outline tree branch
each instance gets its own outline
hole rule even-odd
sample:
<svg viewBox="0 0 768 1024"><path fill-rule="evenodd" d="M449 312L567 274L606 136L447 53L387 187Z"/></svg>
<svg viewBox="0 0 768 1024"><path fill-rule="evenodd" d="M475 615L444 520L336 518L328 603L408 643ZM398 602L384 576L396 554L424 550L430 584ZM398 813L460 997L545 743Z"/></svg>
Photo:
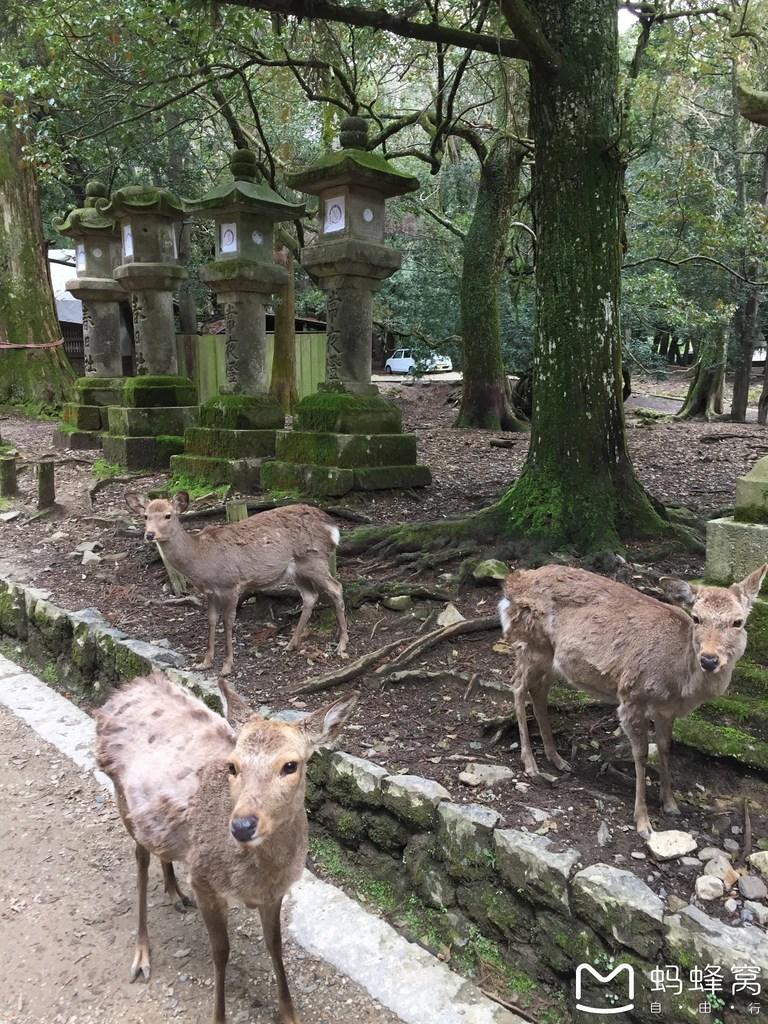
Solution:
<svg viewBox="0 0 768 1024"><path fill-rule="evenodd" d="M624 263L622 269L629 269L638 267L651 262L657 262L676 267L680 266L689 262L705 262L719 267L739 280L747 284L758 287L768 287L768 280L756 281L742 275L726 264L714 258L702 255L693 255L677 260L657 256L649 257L630 263Z"/></svg>
<svg viewBox="0 0 768 1024"><path fill-rule="evenodd" d="M501 0L500 5L504 17L521 45L525 47L528 54L527 59L554 73L559 69L563 62L561 55L553 48L545 36L538 19L523 0Z"/></svg>

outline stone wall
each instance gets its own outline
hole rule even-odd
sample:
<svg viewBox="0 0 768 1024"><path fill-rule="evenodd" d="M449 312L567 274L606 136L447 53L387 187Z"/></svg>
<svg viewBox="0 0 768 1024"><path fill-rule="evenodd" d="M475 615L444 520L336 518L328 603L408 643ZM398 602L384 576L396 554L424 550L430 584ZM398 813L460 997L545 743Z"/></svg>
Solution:
<svg viewBox="0 0 768 1024"><path fill-rule="evenodd" d="M498 812L480 804L458 804L438 782L416 776L389 774L386 768L351 755L326 749L319 752L308 765L307 802L314 833L313 849L318 865L340 881L348 880L371 901L411 935L462 970L491 972L502 991L526 993L541 1024L562 1024L569 1019L588 1024L596 1015L572 1008L577 965L587 964L604 977L622 963L631 966L635 980L634 1007L620 1020L740 1024L768 1012L768 999L749 985L733 997L731 988L750 977L768 987L768 936L757 926L727 926L690 904L675 914L636 874L604 863L584 867L579 851L531 831L502 828ZM200 674L181 670L182 657L169 649L135 640L108 624L94 608L71 613L52 604L48 592L0 578L0 648L12 657L35 664L45 680L98 704L118 681L159 668L219 710L218 691ZM721 991L703 1012L704 992L688 990L691 976L710 965L720 969ZM583 1004L609 1010L620 981L604 986L586 974L581 999ZM653 991L654 979L672 967L685 982L678 996L674 980L665 992Z"/></svg>

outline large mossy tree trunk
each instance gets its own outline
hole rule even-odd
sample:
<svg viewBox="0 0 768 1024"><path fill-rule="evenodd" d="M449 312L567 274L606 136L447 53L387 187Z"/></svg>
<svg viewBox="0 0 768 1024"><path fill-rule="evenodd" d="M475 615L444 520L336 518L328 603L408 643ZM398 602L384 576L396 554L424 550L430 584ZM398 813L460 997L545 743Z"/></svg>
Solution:
<svg viewBox="0 0 768 1024"><path fill-rule="evenodd" d="M0 95L0 344L39 346L55 341L60 334L48 273L35 171L23 158L24 136L13 127ZM74 376L63 352L63 346L50 348L0 349L0 404L22 405L29 410L53 412L71 397Z"/></svg>
<svg viewBox="0 0 768 1024"><path fill-rule="evenodd" d="M282 248L285 255L285 265L288 272L288 283L279 296L279 303L276 308L272 371L270 391L278 400L285 413L289 413L298 401L296 382L295 294L294 257L288 246Z"/></svg>
<svg viewBox="0 0 768 1024"><path fill-rule="evenodd" d="M637 480L627 452L622 402L621 349L619 314L622 216L622 166L618 147L621 123L618 95L618 36L615 4L610 0L529 0L549 43L563 56L564 63L556 75L535 62L531 68L531 117L535 148L533 195L537 241L536 296L537 322L535 339L532 432L529 454L520 479L493 509L486 511L503 535L529 537L552 548L568 545L583 550L618 548L622 538L654 535L667 526Z"/></svg>
<svg viewBox="0 0 768 1024"><path fill-rule="evenodd" d="M501 346L500 287L512 211L517 192L524 151L509 138L502 137L493 144L481 166L479 186L472 220L465 239L461 285L461 331L463 342L463 375L462 400L455 426L502 430L525 430L525 426L515 417L509 398Z"/></svg>
<svg viewBox="0 0 768 1024"><path fill-rule="evenodd" d="M714 325L704 336L700 346L691 382L685 399L681 408L675 416L676 419L704 418L709 421L722 415L722 406L727 343L727 328L722 325Z"/></svg>

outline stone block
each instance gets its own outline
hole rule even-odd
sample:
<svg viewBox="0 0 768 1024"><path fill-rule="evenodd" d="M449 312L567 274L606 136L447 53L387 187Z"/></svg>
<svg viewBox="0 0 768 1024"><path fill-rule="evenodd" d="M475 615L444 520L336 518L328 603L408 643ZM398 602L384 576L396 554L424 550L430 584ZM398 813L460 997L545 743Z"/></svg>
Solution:
<svg viewBox="0 0 768 1024"><path fill-rule="evenodd" d="M403 854L403 861L411 881L419 894L428 905L443 910L455 904L456 898L456 886L441 863L437 862L434 837L426 835L415 835L409 841Z"/></svg>
<svg viewBox="0 0 768 1024"><path fill-rule="evenodd" d="M285 422L285 415L277 399L270 395L218 395L205 403L200 410L200 425L205 428L247 430L281 429Z"/></svg>
<svg viewBox="0 0 768 1024"><path fill-rule="evenodd" d="M373 807L380 807L382 800L382 782L389 774L388 770L370 761L342 752L331 753L327 786L330 794L345 803L358 803Z"/></svg>
<svg viewBox="0 0 768 1024"><path fill-rule="evenodd" d="M359 395L346 392L326 391L308 396L300 401L294 411L293 427L298 431L313 431L325 433L364 434L400 433L402 429L402 419L400 411L392 402L380 395Z"/></svg>
<svg viewBox="0 0 768 1024"><path fill-rule="evenodd" d="M368 837L375 846L388 852L399 854L408 842L411 834L403 824L392 814L387 811L366 810L363 814Z"/></svg>
<svg viewBox="0 0 768 1024"><path fill-rule="evenodd" d="M495 830L494 839L497 866L500 873L508 884L533 903L544 904L560 912L570 910L568 889L570 875L581 857L578 851L570 849L559 853L554 842L547 837L514 830Z"/></svg>
<svg viewBox="0 0 768 1024"><path fill-rule="evenodd" d="M125 379L122 400L115 404L137 407L156 407L197 406L197 390L188 378L175 376L152 376L146 375Z"/></svg>
<svg viewBox="0 0 768 1024"><path fill-rule="evenodd" d="M78 430L91 431L97 431L102 429L101 412L102 407L95 405L82 405L78 403L66 403L62 410L62 422Z"/></svg>
<svg viewBox="0 0 768 1024"><path fill-rule="evenodd" d="M0 633L22 640L26 639L28 628L27 609L24 588L8 580L0 580Z"/></svg>
<svg viewBox="0 0 768 1024"><path fill-rule="evenodd" d="M37 656L47 656L55 658L69 653L72 635L72 625L68 613L44 599L34 599L27 602L28 636L27 640L33 653Z"/></svg>
<svg viewBox="0 0 768 1024"><path fill-rule="evenodd" d="M104 407L122 404L124 386L127 378L108 378L87 377L76 380L76 387L79 404Z"/></svg>
<svg viewBox="0 0 768 1024"><path fill-rule="evenodd" d="M183 453L184 443L183 436L136 437L105 434L103 441L104 457L107 462L121 465L128 469L168 469L171 456Z"/></svg>
<svg viewBox="0 0 768 1024"><path fill-rule="evenodd" d="M571 905L575 913L599 932L634 950L642 956L654 958L662 946L664 903L650 888L633 873L603 864L596 864L581 871L573 878L571 892Z"/></svg>
<svg viewBox="0 0 768 1024"><path fill-rule="evenodd" d="M666 916L664 924L664 948L668 963L715 964L722 966L724 974L730 984L735 968L742 967L754 968L763 979L768 976L768 941L763 930L750 924L736 928L711 917L691 904L677 914Z"/></svg>
<svg viewBox="0 0 768 1024"><path fill-rule="evenodd" d="M214 428L192 427L186 431L185 438L186 453L226 459L261 458L274 455L276 430L237 430Z"/></svg>
<svg viewBox="0 0 768 1024"><path fill-rule="evenodd" d="M743 522L762 523L768 523L768 456L759 459L748 473L736 481L735 519Z"/></svg>
<svg viewBox="0 0 768 1024"><path fill-rule="evenodd" d="M341 496L353 489L355 481L354 470L310 465L300 465L274 460L265 463L262 468L261 480L263 489L270 491L289 491L322 496Z"/></svg>
<svg viewBox="0 0 768 1024"><path fill-rule="evenodd" d="M527 904L502 887L484 880L458 885L456 892L458 905L480 926L482 931L512 942L518 947L528 944L532 939L533 913Z"/></svg>
<svg viewBox="0 0 768 1024"><path fill-rule="evenodd" d="M438 806L438 840L442 847L446 863L451 874L461 878L471 878L489 873L493 862L493 831L500 818L499 813L483 805L450 803L446 801Z"/></svg>
<svg viewBox="0 0 768 1024"><path fill-rule="evenodd" d="M364 491L389 489L394 488L416 488L430 486L432 481L431 472L427 466L421 465L393 465L395 466L356 468L354 472L354 489Z"/></svg>
<svg viewBox="0 0 768 1024"><path fill-rule="evenodd" d="M226 459L186 453L172 456L170 460L170 471L173 476L202 481L213 487L228 485L242 493L252 493L260 489L262 460L257 458L251 459Z"/></svg>
<svg viewBox="0 0 768 1024"><path fill-rule="evenodd" d="M384 806L406 822L420 828L429 828L434 824L437 806L444 800L450 800L450 793L437 782L417 776L401 775L391 775L382 780L382 801Z"/></svg>
<svg viewBox="0 0 768 1024"><path fill-rule="evenodd" d="M365 822L362 815L356 811L331 801L325 801L320 808L316 816L328 830L346 845L356 846L365 838L366 832Z"/></svg>
<svg viewBox="0 0 768 1024"><path fill-rule="evenodd" d="M111 434L122 436L141 437L164 435L183 435L188 428L192 428L198 423L199 411L196 405L180 407L141 407L115 406L107 409L108 429Z"/></svg>
<svg viewBox="0 0 768 1024"><path fill-rule="evenodd" d="M730 517L711 520L707 523L706 556L705 574L707 581L726 585L743 578L768 560L768 525L739 522ZM765 581L762 590L763 596L767 593Z"/></svg>
<svg viewBox="0 0 768 1024"><path fill-rule="evenodd" d="M572 974L578 963L598 964L607 955L607 948L603 940L588 926L572 917L546 910L540 910L535 914L536 925L534 938L539 955L546 964L558 973L563 975Z"/></svg>
<svg viewBox="0 0 768 1024"><path fill-rule="evenodd" d="M84 431L59 428L54 433L53 443L56 450L100 450L103 446L103 431Z"/></svg>
<svg viewBox="0 0 768 1024"><path fill-rule="evenodd" d="M276 454L280 460L295 463L342 467L340 468L407 466L416 465L416 436L411 434L376 434L370 435L310 432L294 430L278 432Z"/></svg>

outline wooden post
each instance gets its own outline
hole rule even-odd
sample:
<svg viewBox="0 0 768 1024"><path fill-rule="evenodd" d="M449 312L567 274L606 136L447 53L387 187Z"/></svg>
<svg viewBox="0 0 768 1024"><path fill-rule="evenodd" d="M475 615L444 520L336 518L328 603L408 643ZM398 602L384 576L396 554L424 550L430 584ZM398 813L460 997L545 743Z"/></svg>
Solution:
<svg viewBox="0 0 768 1024"><path fill-rule="evenodd" d="M41 459L37 464L38 468L38 508L42 510L52 507L55 503L55 479L54 470L55 464L53 459Z"/></svg>
<svg viewBox="0 0 768 1024"><path fill-rule="evenodd" d="M247 501L238 499L226 502L225 508L226 520L228 523L232 523L244 520L248 517Z"/></svg>
<svg viewBox="0 0 768 1024"><path fill-rule="evenodd" d="M0 496L5 497L10 497L14 496L18 493L16 465L16 455L5 455L0 458Z"/></svg>

